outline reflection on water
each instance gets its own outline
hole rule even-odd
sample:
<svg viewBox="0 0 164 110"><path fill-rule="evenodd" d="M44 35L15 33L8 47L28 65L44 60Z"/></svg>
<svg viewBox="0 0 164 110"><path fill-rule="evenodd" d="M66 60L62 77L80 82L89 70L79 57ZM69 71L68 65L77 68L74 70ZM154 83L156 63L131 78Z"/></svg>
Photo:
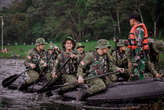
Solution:
<svg viewBox="0 0 164 110"><path fill-rule="evenodd" d="M85 106L80 106L77 102L71 101L64 102L56 98L55 96L51 97L47 97L33 93L23 93L15 90L9 90L5 88L2 87L1 84L0 85L0 110L81 110L79 109L85 110ZM18 74L24 71L25 69L23 65L24 60L5 59L0 59L0 82L1 83L3 79L9 76L14 74ZM148 110L151 108L151 110L159 110L159 108L153 107L155 108L151 107L146 106L146 108ZM137 110L144 110L145 108L143 107L138 107L139 109ZM103 108L106 109L110 109L109 107L107 108ZM76 105L74 106L69 106L71 105ZM90 107L92 109L96 109L91 107ZM138 108L134 108L134 110L135 110ZM126 109L128 108L124 108L124 110ZM66 104L63 103L68 103Z"/></svg>
<svg viewBox="0 0 164 110"><path fill-rule="evenodd" d="M81 108L77 106L72 107L70 106L66 106L65 104L61 104L59 98L58 100L54 97L47 97L40 95L39 95L36 93L25 93L17 91L7 89L2 87L0 83L0 110L65 110L63 109L68 110L69 108L69 110L73 109L73 110L77 109L78 110ZM0 59L0 82L1 84L2 80L9 76L14 74L18 74L24 71L25 69L23 64L24 60L6 59ZM56 103L54 102L55 100L56 102ZM73 101L72 104L74 104Z"/></svg>

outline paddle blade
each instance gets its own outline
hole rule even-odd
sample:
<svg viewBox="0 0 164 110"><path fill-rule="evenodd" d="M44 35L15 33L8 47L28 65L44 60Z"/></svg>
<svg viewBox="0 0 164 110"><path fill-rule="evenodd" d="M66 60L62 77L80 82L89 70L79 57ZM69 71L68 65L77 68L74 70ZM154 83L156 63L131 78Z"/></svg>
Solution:
<svg viewBox="0 0 164 110"><path fill-rule="evenodd" d="M7 87L11 85L11 84L20 76L16 74L14 75L13 75L7 78L2 81L2 85L3 87Z"/></svg>

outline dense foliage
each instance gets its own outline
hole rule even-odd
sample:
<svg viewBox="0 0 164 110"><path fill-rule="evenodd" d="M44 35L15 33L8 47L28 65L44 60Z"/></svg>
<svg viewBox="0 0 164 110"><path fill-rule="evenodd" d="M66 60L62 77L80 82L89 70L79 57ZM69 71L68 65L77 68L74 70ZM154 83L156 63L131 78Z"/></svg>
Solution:
<svg viewBox="0 0 164 110"><path fill-rule="evenodd" d="M12 44L16 42L20 44L26 43L30 44L35 41L35 39L39 37L43 37L50 41L58 41L62 40L67 34L71 34L77 41L92 40L96 40L100 38L104 38L111 39L113 38L113 25L117 25L117 32L120 38L127 38L128 34L130 28L128 19L129 15L133 13L137 13L141 15L142 20L147 26L149 31L149 35L155 36L155 37L159 38L164 35L163 27L164 21L163 19L164 13L161 12L164 8L164 0L24 0L21 2L14 2L10 8L4 8L0 11L0 15L3 15L5 23L4 30L4 38L6 44Z"/></svg>

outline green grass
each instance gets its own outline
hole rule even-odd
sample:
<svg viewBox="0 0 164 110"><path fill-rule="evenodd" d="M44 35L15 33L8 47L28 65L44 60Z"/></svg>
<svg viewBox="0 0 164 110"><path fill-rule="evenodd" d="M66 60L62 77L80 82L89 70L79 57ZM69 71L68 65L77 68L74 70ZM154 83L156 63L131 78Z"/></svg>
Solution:
<svg viewBox="0 0 164 110"><path fill-rule="evenodd" d="M17 45L19 46L6 46L4 47L8 49L8 53L7 54L5 53L0 53L0 58L10 58L16 55L20 56L21 58L25 58L26 55L28 50L34 47L35 46L27 45L28 46L21 45Z"/></svg>
<svg viewBox="0 0 164 110"><path fill-rule="evenodd" d="M21 45L17 45L19 46L6 46L4 47L8 49L8 53L7 54L3 53L0 53L0 58L11 58L16 55L16 56L20 56L20 58L25 58L29 49L33 48L35 46L29 45L25 45L27 46ZM96 45L96 41L94 41L86 43L82 42L83 46L84 44L85 46L86 51L90 51L94 50ZM60 48L62 48L61 43L57 42L59 43L54 43ZM46 48L47 50L48 46L47 44L45 48ZM112 41L111 44L113 44Z"/></svg>
<svg viewBox="0 0 164 110"><path fill-rule="evenodd" d="M25 58L27 53L29 49L33 48L35 46L29 45L25 45L27 46L21 45L17 45L19 46L6 46L4 47L8 49L8 53L7 54L3 53L0 53L0 58L12 58L14 56L19 56L21 58ZM88 43L82 42L83 46L84 44L85 46L86 51L90 51L94 50L96 45L96 41L92 41L90 42L86 42ZM163 66L164 64L164 54L160 54L160 62ZM61 44L62 43L57 42L59 43L54 43L60 48L62 47ZM110 43L112 46L113 48L114 46L114 44L111 40ZM48 45L46 45L46 50L48 47Z"/></svg>

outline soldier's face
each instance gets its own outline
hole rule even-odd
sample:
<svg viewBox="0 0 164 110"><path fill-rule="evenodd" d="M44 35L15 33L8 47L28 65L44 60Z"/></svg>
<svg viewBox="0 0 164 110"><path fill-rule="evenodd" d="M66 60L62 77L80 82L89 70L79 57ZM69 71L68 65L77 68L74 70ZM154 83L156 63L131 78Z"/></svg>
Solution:
<svg viewBox="0 0 164 110"><path fill-rule="evenodd" d="M104 54L107 54L109 50L109 48L104 48L103 50Z"/></svg>
<svg viewBox="0 0 164 110"><path fill-rule="evenodd" d="M134 24L134 19L130 19L129 22L132 27Z"/></svg>
<svg viewBox="0 0 164 110"><path fill-rule="evenodd" d="M67 40L65 44L65 49L68 50L72 49L73 47L72 41L71 40Z"/></svg>
<svg viewBox="0 0 164 110"><path fill-rule="evenodd" d="M38 46L40 47L40 50L43 50L45 46L46 45L41 44L43 45Z"/></svg>
<svg viewBox="0 0 164 110"><path fill-rule="evenodd" d="M125 51L127 49L125 48L127 47L124 46L120 47L121 52L122 51Z"/></svg>
<svg viewBox="0 0 164 110"><path fill-rule="evenodd" d="M81 47L77 49L78 53L83 53L84 52L84 48Z"/></svg>
<svg viewBox="0 0 164 110"><path fill-rule="evenodd" d="M53 54L54 50L50 49L48 50L49 54Z"/></svg>
<svg viewBox="0 0 164 110"><path fill-rule="evenodd" d="M100 55L103 55L104 53L103 49L99 49L101 48L97 49L97 53Z"/></svg>

